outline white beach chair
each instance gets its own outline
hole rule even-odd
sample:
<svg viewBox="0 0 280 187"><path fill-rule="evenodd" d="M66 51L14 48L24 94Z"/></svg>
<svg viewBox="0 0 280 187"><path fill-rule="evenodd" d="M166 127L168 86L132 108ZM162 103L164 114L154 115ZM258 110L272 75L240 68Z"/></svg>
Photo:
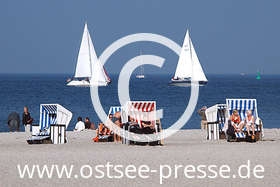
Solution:
<svg viewBox="0 0 280 187"><path fill-rule="evenodd" d="M226 121L226 104L217 104L208 108L207 108L205 112L207 121L207 139L210 140L219 140L224 133L222 132L226 129L224 128Z"/></svg>
<svg viewBox="0 0 280 187"><path fill-rule="evenodd" d="M258 132L259 136L259 139L262 139L263 135L263 125L261 120L258 115L257 108L257 103L256 99L226 99L227 111L227 118L229 119L233 112L233 110L238 110L241 120L242 121L244 121L246 116L246 112L247 110L251 110L256 120L255 123L255 131ZM245 138L245 134L243 133L236 133L236 137L239 138ZM244 127L244 132L246 129L246 127Z"/></svg>
<svg viewBox="0 0 280 187"><path fill-rule="evenodd" d="M143 121L151 121L152 125L154 125L156 133L160 131L161 129L161 124L157 124L156 119L156 102L154 101L128 101L124 107L123 106L122 115L122 123L127 123L128 121L129 116L134 118L135 120L139 125L141 128L142 122ZM129 144L130 142L126 140L123 142ZM130 131L130 128L126 129L123 129Z"/></svg>
<svg viewBox="0 0 280 187"><path fill-rule="evenodd" d="M46 142L50 140L52 144L62 144L66 143L66 130L72 118L72 113L59 104L41 104L40 107L40 121L39 125L36 125L32 126L32 135L31 139L27 140L29 144L30 143L42 143Z"/></svg>

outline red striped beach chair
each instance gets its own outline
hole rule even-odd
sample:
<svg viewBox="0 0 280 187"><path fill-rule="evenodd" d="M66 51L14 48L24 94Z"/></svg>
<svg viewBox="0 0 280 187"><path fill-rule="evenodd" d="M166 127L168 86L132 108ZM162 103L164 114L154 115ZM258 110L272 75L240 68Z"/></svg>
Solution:
<svg viewBox="0 0 280 187"><path fill-rule="evenodd" d="M155 131L156 133L160 131L161 129L161 125L157 123L156 114L156 102L154 101L128 101L124 107L123 106L122 117L122 123L127 123L128 121L129 116L134 118L137 123L138 123L141 129L142 125L142 122L145 121L150 121L153 126L155 127ZM125 143L130 143L127 141L125 141ZM129 132L129 127L128 130Z"/></svg>

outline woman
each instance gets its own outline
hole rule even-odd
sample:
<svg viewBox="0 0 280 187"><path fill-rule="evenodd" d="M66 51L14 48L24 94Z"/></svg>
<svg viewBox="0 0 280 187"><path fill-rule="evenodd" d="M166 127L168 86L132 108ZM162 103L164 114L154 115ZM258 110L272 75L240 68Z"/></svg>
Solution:
<svg viewBox="0 0 280 187"><path fill-rule="evenodd" d="M241 119L239 115L237 110L233 110L233 113L230 119L232 123L232 125L234 128L236 132L240 132L241 130L241 133L244 126L244 124L245 123L241 122Z"/></svg>
<svg viewBox="0 0 280 187"><path fill-rule="evenodd" d="M99 141L99 137L100 138L105 135L106 135L107 131L107 129L103 123L99 123L97 130L97 136L94 138L93 139L94 142L98 142Z"/></svg>
<svg viewBox="0 0 280 187"><path fill-rule="evenodd" d="M252 114L252 111L251 110L247 110L246 113L247 115L245 119L245 123L247 131L249 136L251 136L250 131L250 126L252 129L253 135L252 135L254 138L255 134L255 118Z"/></svg>

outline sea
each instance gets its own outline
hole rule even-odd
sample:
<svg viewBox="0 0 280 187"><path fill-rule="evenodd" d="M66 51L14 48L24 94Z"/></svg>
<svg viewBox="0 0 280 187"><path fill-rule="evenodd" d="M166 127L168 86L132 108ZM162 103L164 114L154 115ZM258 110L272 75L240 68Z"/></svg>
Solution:
<svg viewBox="0 0 280 187"><path fill-rule="evenodd" d="M67 130L73 130L78 117L80 116L83 118L88 117L97 125L100 121L93 107L90 94L90 88L74 87L66 87L66 80L72 75L60 74L0 74L0 132L8 132L7 119L10 112L17 112L22 116L23 106L28 106L31 115L34 119L34 123L39 123L39 114L40 104L59 104L72 112L73 116ZM265 128L279 128L280 116L280 75L263 75L262 80L257 80L255 75L207 75L208 81L207 85L199 88L199 98L194 112L189 120L183 127L183 129L200 129L200 117L196 111L203 106L209 107L219 103L224 104L227 98L253 98L257 99L258 109L258 113L263 121ZM147 74L145 79L136 79L135 76L131 77L130 82L129 92L131 100L142 101L156 101L156 105L157 109L163 109L163 117L161 120L163 128L168 128L178 120L185 110L189 102L191 88L167 86L172 75L164 74L156 74L158 75ZM108 112L111 106L119 106L120 104L118 97L118 74L110 75L112 82L108 87L99 87L99 95L104 111ZM21 123L21 131L23 131L23 126Z"/></svg>

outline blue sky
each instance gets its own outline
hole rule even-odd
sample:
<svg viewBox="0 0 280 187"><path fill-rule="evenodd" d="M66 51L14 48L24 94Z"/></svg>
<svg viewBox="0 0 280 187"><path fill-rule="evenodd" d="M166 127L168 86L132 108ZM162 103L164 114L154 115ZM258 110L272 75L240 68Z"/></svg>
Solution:
<svg viewBox="0 0 280 187"><path fill-rule="evenodd" d="M84 24L87 20L98 57L106 47L119 38L130 34L144 32L160 34L169 38L182 45L186 29L189 28L194 45L206 74L241 73L255 73L260 69L266 74L280 74L280 56L279 49L280 37L279 12L280 2L276 0L214 0L208 1L200 0L71 0L3 0L0 4L0 62L1 66L0 73L66 73L73 74L75 67ZM118 73L124 63L142 51L143 54L152 54L164 57L167 61L162 69L152 68L145 68L147 73L171 73L175 71L178 58L173 52L163 46L147 42L129 44L115 53L106 64L106 68L109 73Z"/></svg>

